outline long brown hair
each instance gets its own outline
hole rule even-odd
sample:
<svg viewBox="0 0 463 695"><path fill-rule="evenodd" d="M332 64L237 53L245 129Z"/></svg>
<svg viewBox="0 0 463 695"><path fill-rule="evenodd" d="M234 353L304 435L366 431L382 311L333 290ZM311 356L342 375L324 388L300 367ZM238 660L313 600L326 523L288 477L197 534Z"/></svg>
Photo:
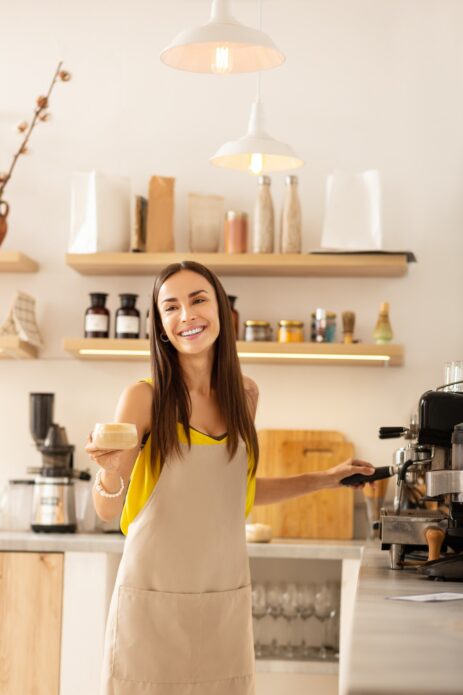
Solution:
<svg viewBox="0 0 463 695"><path fill-rule="evenodd" d="M248 453L253 457L253 475L257 468L259 452L257 434L245 393L240 365L237 353L230 304L224 288L215 274L203 265L192 261L184 261L166 266L157 277L153 288L150 327L151 368L153 391L151 426L151 462L153 467L159 456L161 469L170 454L181 452L177 434L177 421L183 426L190 447L191 443L189 424L191 412L191 401L179 363L177 351L171 343L162 341L163 326L157 304L160 289L167 279L182 270L192 271L205 278L215 290L218 306L220 331L216 340L211 379L211 385L215 392L220 412L226 423L228 453L230 460L237 451L239 436L245 441Z"/></svg>

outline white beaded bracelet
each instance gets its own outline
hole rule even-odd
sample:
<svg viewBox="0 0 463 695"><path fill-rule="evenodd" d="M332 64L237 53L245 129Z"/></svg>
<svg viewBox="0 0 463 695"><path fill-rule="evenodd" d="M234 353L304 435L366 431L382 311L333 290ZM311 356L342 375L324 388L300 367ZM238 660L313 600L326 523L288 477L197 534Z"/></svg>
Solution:
<svg viewBox="0 0 463 695"><path fill-rule="evenodd" d="M106 491L103 487L101 483L101 475L104 470L100 468L96 473L95 484L95 488L98 494L104 497L109 498L115 498L121 496L122 493L125 487L124 479L120 476L120 480L121 486L118 492L114 493L110 493Z"/></svg>

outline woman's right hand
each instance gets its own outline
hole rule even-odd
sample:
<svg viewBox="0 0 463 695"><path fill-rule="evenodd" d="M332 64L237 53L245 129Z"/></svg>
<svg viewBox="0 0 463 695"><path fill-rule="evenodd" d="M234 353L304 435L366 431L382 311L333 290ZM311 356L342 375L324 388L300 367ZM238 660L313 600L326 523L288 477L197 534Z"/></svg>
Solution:
<svg viewBox="0 0 463 695"><path fill-rule="evenodd" d="M97 447L93 442L91 433L87 436L85 450L93 461L102 468L107 471L112 471L120 473L122 464L122 456L125 452L125 450L115 449L102 449Z"/></svg>

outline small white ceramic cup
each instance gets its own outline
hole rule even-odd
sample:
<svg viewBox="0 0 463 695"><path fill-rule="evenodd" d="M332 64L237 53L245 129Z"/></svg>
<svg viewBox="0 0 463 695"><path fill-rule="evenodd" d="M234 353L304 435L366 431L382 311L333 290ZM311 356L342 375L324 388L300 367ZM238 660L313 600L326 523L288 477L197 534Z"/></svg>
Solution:
<svg viewBox="0 0 463 695"><path fill-rule="evenodd" d="M138 437L136 425L131 423L96 423L92 433L92 441L98 448L105 449L122 450L134 448L138 442Z"/></svg>

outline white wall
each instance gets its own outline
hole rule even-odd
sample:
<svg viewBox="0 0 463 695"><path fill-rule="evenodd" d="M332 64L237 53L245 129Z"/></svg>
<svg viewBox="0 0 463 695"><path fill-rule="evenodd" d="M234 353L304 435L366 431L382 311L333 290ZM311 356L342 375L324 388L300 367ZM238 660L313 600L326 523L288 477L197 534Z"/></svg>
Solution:
<svg viewBox="0 0 463 695"><path fill-rule="evenodd" d="M334 279L224 278L226 290L239 296L240 318L307 319L315 306L356 311L359 338L370 341L380 302L389 300L395 340L405 345L406 365L397 369L289 366L250 366L245 369L261 386L258 427L338 428L355 443L359 456L384 465L400 442L379 442L376 431L380 425L406 424L421 392L442 382L444 361L463 357L463 323L460 318L463 197L463 89L463 2L456 0L264 0L264 27L288 56L283 68L263 74L262 87L269 133L292 144L308 164L300 172L300 190L304 219L304 250L320 246L325 176L336 168L379 168L383 179L385 248L414 250L419 261L404 279ZM118 291L138 291L140 308L146 311L153 278L84 278L63 265L68 236L70 176L73 170L97 169L131 176L136 192L145 193L150 174L176 176L176 250L186 250L186 194L191 191L225 195L227 207L252 211L256 183L247 175L214 169L207 160L220 144L244 133L256 85L256 76L203 76L173 71L160 64L158 53L180 29L207 19L208 0L137 1L129 4L120 0L43 1L17 0L2 14L0 65L0 170L6 170L18 139L12 126L29 116L36 96L44 92L61 55L74 80L57 86L52 98L53 121L38 127L31 141L32 154L20 161L5 195L11 206L8 236L2 248L23 250L41 263L39 275L0 275L0 319L5 315L15 290L22 289L37 297L38 315L47 346L38 362L0 362L0 481L24 474L26 465L40 462L28 432L28 392L48 389L56 393L56 420L66 426L70 441L77 445L76 466L89 465L81 446L94 421L111 419L118 394L126 384L148 373L142 364L77 362L62 351L63 336L80 336L89 291L109 291L111 312L116 311ZM257 1L235 0L235 15L244 22L257 24ZM285 176L275 175L271 181L276 209L280 211Z"/></svg>

